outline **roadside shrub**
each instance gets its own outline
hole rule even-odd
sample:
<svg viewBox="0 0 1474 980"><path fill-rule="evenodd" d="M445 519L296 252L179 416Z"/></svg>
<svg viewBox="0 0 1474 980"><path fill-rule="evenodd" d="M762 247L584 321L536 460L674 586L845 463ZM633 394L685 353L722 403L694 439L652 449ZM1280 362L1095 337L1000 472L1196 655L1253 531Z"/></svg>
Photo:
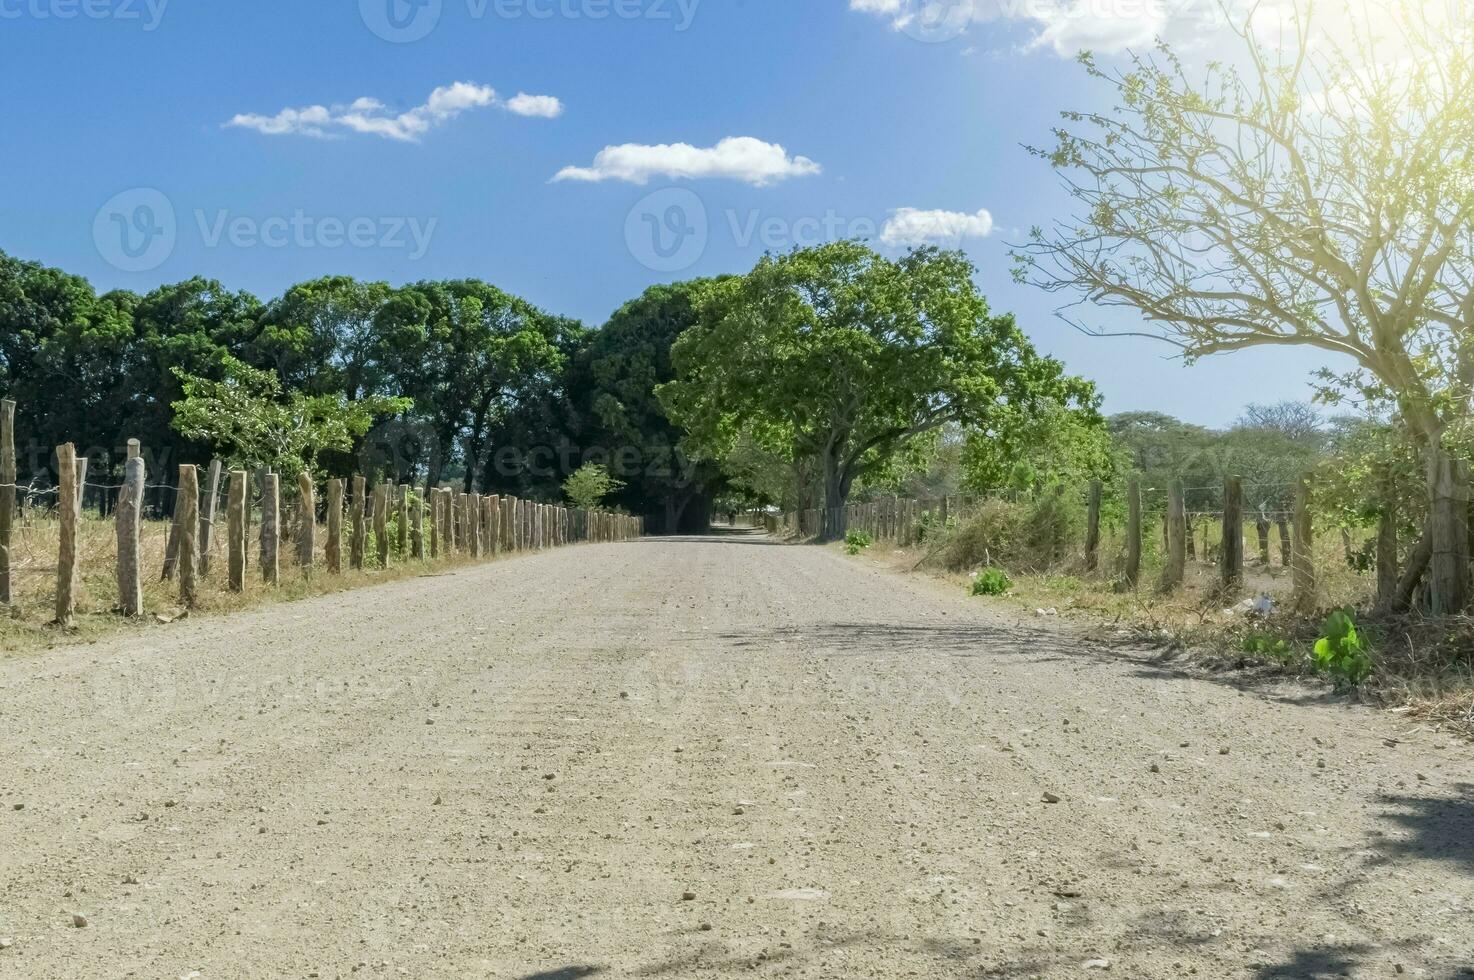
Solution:
<svg viewBox="0 0 1474 980"><path fill-rule="evenodd" d="M1292 649L1286 640L1268 633L1251 632L1242 638L1241 647L1244 653L1260 658L1287 664L1293 657Z"/></svg>
<svg viewBox="0 0 1474 980"><path fill-rule="evenodd" d="M1045 568L1060 564L1072 553L1076 542L1084 539L1084 515L1082 509L1074 499L1063 493L1050 492L1040 495L1028 504L1024 524L1024 551L1027 560L1036 567Z"/></svg>
<svg viewBox="0 0 1474 980"><path fill-rule="evenodd" d="M971 590L972 596L1004 596L1014 585L1005 572L996 568L988 568L981 571L972 582Z"/></svg>
<svg viewBox="0 0 1474 980"><path fill-rule="evenodd" d="M1338 610L1328 616L1322 628L1323 637L1315 644L1314 654L1317 667L1333 679L1338 689L1356 688L1371 674L1372 665L1361 637L1349 612Z"/></svg>
<svg viewBox="0 0 1474 980"><path fill-rule="evenodd" d="M949 517L946 521L942 520L940 514L929 511L925 511L916 522L915 536L918 543L922 543L956 529L958 525L957 518Z"/></svg>
<svg viewBox="0 0 1474 980"><path fill-rule="evenodd" d="M998 500L989 500L982 503L979 509L959 525L942 546L939 557L945 567L953 571L964 571L982 566L1009 565L1021 558L1020 545L1024 520L1023 509L1018 505Z"/></svg>
<svg viewBox="0 0 1474 980"><path fill-rule="evenodd" d="M851 555L856 555L873 545L873 538L869 533L858 529L851 529L846 532L845 543L846 552Z"/></svg>

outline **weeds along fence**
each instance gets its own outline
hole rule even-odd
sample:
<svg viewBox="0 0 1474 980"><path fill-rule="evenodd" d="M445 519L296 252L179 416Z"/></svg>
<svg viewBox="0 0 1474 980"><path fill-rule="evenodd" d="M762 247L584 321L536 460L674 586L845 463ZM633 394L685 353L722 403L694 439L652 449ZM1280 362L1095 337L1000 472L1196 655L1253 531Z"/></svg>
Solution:
<svg viewBox="0 0 1474 980"><path fill-rule="evenodd" d="M313 480L304 473L288 491L274 472L224 471L220 460L203 467L179 465L177 485L150 483L138 440L130 440L121 485L89 480L87 458L78 458L72 443L56 447L57 484L53 487L17 485L13 402L0 400L0 605L12 610L49 592L55 625L73 626L85 567L95 585L105 564L116 591L116 611L129 618L144 613L144 591L153 591L155 581L169 584L184 608L194 607L207 578L218 580L226 592L242 594L253 577L269 588L280 586L284 568L295 568L302 577L337 576L403 564L490 559L505 553L538 551L579 543L619 542L644 535L643 519L597 510L575 509L508 496L471 494L448 486L369 485L364 476L327 480L321 504ZM83 499L88 490L117 501L108 520L83 518ZM146 520L144 500L172 497L172 514L165 520Z"/></svg>
<svg viewBox="0 0 1474 980"><path fill-rule="evenodd" d="M1065 567L1091 575L1109 575L1127 589L1150 585L1169 591L1183 586L1192 570L1211 565L1221 595L1245 590L1247 569L1286 576L1292 586L1292 607L1308 613L1318 608L1332 546L1348 571L1374 575L1378 603L1388 603L1401 584L1392 514L1364 549L1354 550L1349 532L1341 531L1338 541L1317 542L1310 483L1251 483L1230 475L1221 485L1186 487L1179 481L1162 488L1144 488L1138 478L1111 489L1097 482L1073 493L1062 488L1034 494L1005 490L927 499L888 498L850 505L830 519L843 517L843 527L904 548L950 539L968 563L1027 564L1034 572ZM766 516L769 533L808 540L820 536L825 516L820 509ZM1002 508L1024 506L1027 514L1002 515ZM1152 565L1151 581L1145 581L1147 564Z"/></svg>

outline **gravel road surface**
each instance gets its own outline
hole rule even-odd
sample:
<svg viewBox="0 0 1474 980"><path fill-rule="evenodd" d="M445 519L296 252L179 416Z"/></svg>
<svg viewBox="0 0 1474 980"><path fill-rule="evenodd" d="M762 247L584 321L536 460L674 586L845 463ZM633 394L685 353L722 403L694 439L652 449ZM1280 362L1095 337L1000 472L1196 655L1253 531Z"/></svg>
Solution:
<svg viewBox="0 0 1474 980"><path fill-rule="evenodd" d="M1048 624L831 552L738 535L571 548L218 619L185 621L112 642L0 658L0 978L695 977L1474 977L1474 750L1396 714L1355 707L1306 687L1244 691L1227 678L1189 676L1142 654L1101 651Z"/></svg>

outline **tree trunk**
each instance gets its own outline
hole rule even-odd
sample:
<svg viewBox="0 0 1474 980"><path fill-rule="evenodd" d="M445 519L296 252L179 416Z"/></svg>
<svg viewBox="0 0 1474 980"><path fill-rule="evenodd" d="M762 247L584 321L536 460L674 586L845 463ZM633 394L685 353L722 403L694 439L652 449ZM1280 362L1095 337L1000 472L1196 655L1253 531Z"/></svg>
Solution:
<svg viewBox="0 0 1474 980"><path fill-rule="evenodd" d="M1429 526L1431 541L1431 554L1428 567L1430 610L1432 615L1449 615L1461 612L1466 605L1469 554L1468 529L1469 469L1467 463L1453 458L1440 446L1436 445L1428 450L1427 475L1431 504Z"/></svg>
<svg viewBox="0 0 1474 980"><path fill-rule="evenodd" d="M852 481L839 460L837 451L830 451L824 461L824 498L819 537L820 542L842 541L846 534L846 503Z"/></svg>

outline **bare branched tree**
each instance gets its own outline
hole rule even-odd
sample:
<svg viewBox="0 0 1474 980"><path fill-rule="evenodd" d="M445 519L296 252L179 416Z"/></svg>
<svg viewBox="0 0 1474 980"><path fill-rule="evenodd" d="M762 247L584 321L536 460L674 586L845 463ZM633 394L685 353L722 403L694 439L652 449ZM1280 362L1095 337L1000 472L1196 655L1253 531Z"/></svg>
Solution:
<svg viewBox="0 0 1474 980"><path fill-rule="evenodd" d="M1019 278L1078 297L1060 315L1087 332L1112 333L1080 312L1082 308L1124 306L1145 318L1140 333L1171 342L1187 359L1263 346L1308 346L1352 359L1359 369L1328 381L1348 391L1391 402L1424 448L1431 501L1429 590L1435 612L1454 612L1465 605L1469 550L1467 528L1468 464L1450 451L1451 435L1469 417L1474 368L1474 104L1474 10L1459 0L1333 0L1300 5L1284 36L1272 44L1256 35L1253 15L1238 22L1236 64L1213 62L1198 76L1166 45L1113 71L1082 55L1088 74L1113 88L1119 105L1110 113L1065 113L1054 148L1033 150L1057 168L1080 209L1072 221L1038 230L1016 252Z"/></svg>

